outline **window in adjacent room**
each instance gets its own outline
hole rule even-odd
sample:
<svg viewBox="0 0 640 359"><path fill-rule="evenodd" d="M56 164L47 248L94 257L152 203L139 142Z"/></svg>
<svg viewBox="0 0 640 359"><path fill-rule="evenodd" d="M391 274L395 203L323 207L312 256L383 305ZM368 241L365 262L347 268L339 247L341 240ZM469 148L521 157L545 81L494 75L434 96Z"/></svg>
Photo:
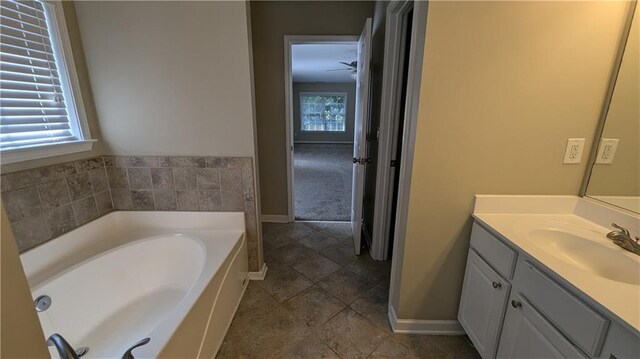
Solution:
<svg viewBox="0 0 640 359"><path fill-rule="evenodd" d="M1 19L0 36L0 153L3 164L90 150L92 145L84 111L61 2L27 1L3 0L0 4Z"/></svg>
<svg viewBox="0 0 640 359"><path fill-rule="evenodd" d="M346 93L300 93L301 124L301 129L305 132L345 132L346 102L347 97Z"/></svg>

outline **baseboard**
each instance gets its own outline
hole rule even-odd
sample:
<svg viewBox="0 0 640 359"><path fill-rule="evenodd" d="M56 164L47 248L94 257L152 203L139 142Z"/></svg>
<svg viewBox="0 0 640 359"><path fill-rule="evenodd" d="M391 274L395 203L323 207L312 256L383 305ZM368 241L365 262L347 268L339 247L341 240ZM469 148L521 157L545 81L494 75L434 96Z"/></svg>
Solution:
<svg viewBox="0 0 640 359"><path fill-rule="evenodd" d="M268 269L268 268L265 262L263 265L260 271L254 272L249 272L248 275L249 280L264 280Z"/></svg>
<svg viewBox="0 0 640 359"><path fill-rule="evenodd" d="M432 320L410 319L398 319L394 307L390 305L388 315L391 326L394 333L405 334L441 335L464 335L465 333L460 323L456 320Z"/></svg>
<svg viewBox="0 0 640 359"><path fill-rule="evenodd" d="M264 215L264 213L261 217L262 222L265 223L289 223L289 217L286 215Z"/></svg>

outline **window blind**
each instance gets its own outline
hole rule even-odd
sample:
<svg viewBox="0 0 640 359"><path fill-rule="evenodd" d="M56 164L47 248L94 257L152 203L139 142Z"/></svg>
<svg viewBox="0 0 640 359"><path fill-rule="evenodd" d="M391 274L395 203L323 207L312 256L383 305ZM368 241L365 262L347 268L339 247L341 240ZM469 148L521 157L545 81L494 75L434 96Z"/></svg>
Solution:
<svg viewBox="0 0 640 359"><path fill-rule="evenodd" d="M24 1L2 0L0 6L0 151L78 140L73 131L64 96L60 74L56 65L54 50L43 4L38 1Z"/></svg>

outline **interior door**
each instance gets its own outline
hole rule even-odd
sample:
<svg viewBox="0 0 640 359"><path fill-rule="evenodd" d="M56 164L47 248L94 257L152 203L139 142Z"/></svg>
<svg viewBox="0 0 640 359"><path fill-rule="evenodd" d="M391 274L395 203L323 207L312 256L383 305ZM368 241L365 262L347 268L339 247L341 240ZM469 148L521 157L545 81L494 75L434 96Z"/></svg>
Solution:
<svg viewBox="0 0 640 359"><path fill-rule="evenodd" d="M352 185L351 224L354 241L354 246L356 254L360 255L362 218L362 213L364 188L366 157L366 138L369 113L370 71L371 46L372 21L370 17L366 22L358 43L355 111L353 168Z"/></svg>

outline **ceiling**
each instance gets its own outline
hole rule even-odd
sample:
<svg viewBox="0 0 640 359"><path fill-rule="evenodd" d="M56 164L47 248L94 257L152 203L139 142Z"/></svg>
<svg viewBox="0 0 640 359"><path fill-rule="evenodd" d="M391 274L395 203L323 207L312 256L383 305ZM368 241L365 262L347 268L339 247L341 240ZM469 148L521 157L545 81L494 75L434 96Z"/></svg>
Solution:
<svg viewBox="0 0 640 359"><path fill-rule="evenodd" d="M351 77L351 71L326 71L336 69L348 69L347 66L339 63L340 61L349 63L356 60L357 56L357 42L352 43L328 44L306 44L292 45L292 68L293 82L355 82Z"/></svg>

